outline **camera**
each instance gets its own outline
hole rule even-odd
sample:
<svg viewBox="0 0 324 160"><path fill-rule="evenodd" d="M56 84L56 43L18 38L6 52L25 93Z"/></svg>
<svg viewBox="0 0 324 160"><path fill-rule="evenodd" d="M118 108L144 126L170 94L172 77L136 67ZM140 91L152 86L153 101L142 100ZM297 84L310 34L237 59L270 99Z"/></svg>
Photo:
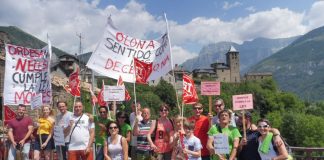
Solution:
<svg viewBox="0 0 324 160"><path fill-rule="evenodd" d="M17 150L21 150L22 148L22 146L18 143L17 142L16 148Z"/></svg>

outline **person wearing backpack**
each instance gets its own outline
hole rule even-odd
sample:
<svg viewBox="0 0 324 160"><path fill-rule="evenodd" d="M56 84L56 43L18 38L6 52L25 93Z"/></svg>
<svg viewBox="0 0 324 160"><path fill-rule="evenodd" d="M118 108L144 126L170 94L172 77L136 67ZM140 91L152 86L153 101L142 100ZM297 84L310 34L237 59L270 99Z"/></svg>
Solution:
<svg viewBox="0 0 324 160"><path fill-rule="evenodd" d="M274 139L273 133L270 132L271 127L270 122L266 119L261 119L256 123L258 124L257 127L260 134L259 138L258 139L258 151L260 156L262 160L284 160L288 159L288 153L285 147L284 143L278 146L273 143L273 137ZM282 138L277 136L276 138L279 138L283 142Z"/></svg>
<svg viewBox="0 0 324 160"><path fill-rule="evenodd" d="M168 118L169 110L170 110L168 105L163 103L160 107L160 118L157 119L157 125L152 128L148 134L147 137L151 147L157 155L157 160L170 160L171 158L172 153L173 135L174 135L173 122ZM151 138L151 134L155 134L155 139L154 142ZM152 132L155 130L155 133Z"/></svg>

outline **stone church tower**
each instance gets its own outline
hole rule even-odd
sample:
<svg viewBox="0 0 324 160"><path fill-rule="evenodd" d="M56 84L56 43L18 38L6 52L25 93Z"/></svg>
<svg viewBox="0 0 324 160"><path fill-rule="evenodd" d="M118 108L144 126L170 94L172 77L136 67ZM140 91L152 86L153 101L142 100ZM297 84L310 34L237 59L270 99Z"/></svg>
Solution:
<svg viewBox="0 0 324 160"><path fill-rule="evenodd" d="M226 62L229 67L230 71L230 82L240 82L240 68L239 57L239 53L232 45L229 50L226 54Z"/></svg>

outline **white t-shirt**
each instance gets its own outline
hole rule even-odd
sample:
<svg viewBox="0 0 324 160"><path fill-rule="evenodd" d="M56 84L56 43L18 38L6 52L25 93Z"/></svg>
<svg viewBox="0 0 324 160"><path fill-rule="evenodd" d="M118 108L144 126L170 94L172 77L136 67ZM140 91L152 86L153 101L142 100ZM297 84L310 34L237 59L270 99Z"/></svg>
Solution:
<svg viewBox="0 0 324 160"><path fill-rule="evenodd" d="M270 160L275 157L277 156L277 154L274 149L272 143L270 143L269 146L270 149L268 153L269 154L265 154L261 152L258 150L260 156L262 160ZM262 143L259 139L259 148L260 148L263 142Z"/></svg>
<svg viewBox="0 0 324 160"><path fill-rule="evenodd" d="M74 114L73 113L69 111L67 111L63 116L61 113L57 115L55 121L55 125L57 125L61 127L66 128L68 126L70 117ZM69 140L69 136L66 136L65 138L65 142L68 142Z"/></svg>
<svg viewBox="0 0 324 160"><path fill-rule="evenodd" d="M73 119L74 123L72 127L69 135L68 138L70 137L74 125L76 125L76 126L72 134L71 139L69 146L69 150L85 150L87 147L89 142L90 134L90 129L94 129L95 126L94 123L90 123L89 121L89 117L85 114L83 114L81 118L77 124L76 123L80 117L81 116L76 117L74 114L70 117L69 121Z"/></svg>
<svg viewBox="0 0 324 160"><path fill-rule="evenodd" d="M135 126L134 121L135 123L135 116L136 118L135 113L136 112L133 112L131 113L129 118L132 129L134 129L134 124ZM133 136L132 134L131 141L131 146L137 146L137 136ZM143 120L142 116L140 115L138 115L138 118L139 122Z"/></svg>
<svg viewBox="0 0 324 160"><path fill-rule="evenodd" d="M201 142L200 139L199 139L193 135L192 136L188 138L186 137L184 137L184 142L185 148L186 148L191 151L196 151L194 152L201 150L202 148ZM201 157L195 157L190 154L188 154L188 160L201 160Z"/></svg>

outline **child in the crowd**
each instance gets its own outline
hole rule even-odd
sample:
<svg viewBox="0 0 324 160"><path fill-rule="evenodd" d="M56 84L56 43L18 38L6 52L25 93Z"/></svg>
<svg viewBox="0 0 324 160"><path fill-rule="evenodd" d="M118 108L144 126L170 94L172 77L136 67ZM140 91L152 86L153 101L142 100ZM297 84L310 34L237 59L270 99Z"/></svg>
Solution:
<svg viewBox="0 0 324 160"><path fill-rule="evenodd" d="M201 152L202 146L200 140L193 134L194 128L194 122L191 122L187 120L185 120L184 123L184 127L185 135L183 140L184 146L183 152L188 158L188 160L201 160Z"/></svg>

